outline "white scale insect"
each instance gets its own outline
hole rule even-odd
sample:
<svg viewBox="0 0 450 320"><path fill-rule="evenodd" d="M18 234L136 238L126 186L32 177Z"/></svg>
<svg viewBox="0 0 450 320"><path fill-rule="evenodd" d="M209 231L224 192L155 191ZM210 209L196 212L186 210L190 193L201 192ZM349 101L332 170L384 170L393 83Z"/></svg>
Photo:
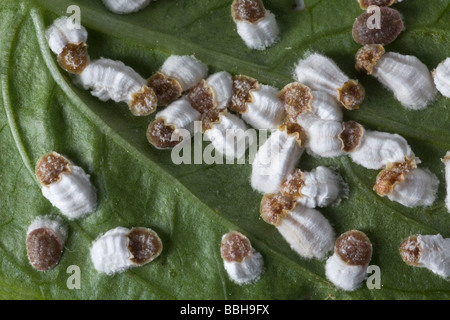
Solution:
<svg viewBox="0 0 450 320"><path fill-rule="evenodd" d="M86 90L91 90L91 94L103 101L112 100L116 102L123 102L127 103L133 115L138 116L145 116L150 114L156 110L157 104L157 97L153 90L147 86L146 80L130 67L125 65L124 62L103 58L91 62L77 78L77 82Z"/></svg>
<svg viewBox="0 0 450 320"><path fill-rule="evenodd" d="M193 87L202 79L206 78L208 70L208 68L205 64L194 57L195 56L186 56L170 55L165 61L158 72L147 80L147 85L153 89L158 99L158 105L163 106L167 105L181 96L182 92L189 90Z"/></svg>
<svg viewBox="0 0 450 320"><path fill-rule="evenodd" d="M309 172L306 172L296 169L290 174L285 179L281 185L280 192L283 196L300 204L309 208L324 207L335 204L338 204L342 198L346 196L347 188L341 176L329 168L323 166L319 166Z"/></svg>
<svg viewBox="0 0 450 320"><path fill-rule="evenodd" d="M163 248L161 240L155 231L149 228L139 227L130 229L123 227L116 227L99 236L93 243L90 252L91 259L96 270L100 273L104 273L110 275L123 272L131 268L141 266L150 262L159 256Z"/></svg>
<svg viewBox="0 0 450 320"><path fill-rule="evenodd" d="M445 173L446 191L446 195L445 202L448 212L450 212L450 151L448 151L445 156L442 160L445 166Z"/></svg>
<svg viewBox="0 0 450 320"><path fill-rule="evenodd" d="M357 109L364 99L365 95L365 91L361 84L356 80L349 79L342 71L333 60L319 53L311 53L303 59L299 60L295 67L294 75L294 79L310 88L314 91L319 91L324 92L335 98L347 109Z"/></svg>
<svg viewBox="0 0 450 320"><path fill-rule="evenodd" d="M354 121L342 122L331 120L323 120L313 114L307 114L301 114L297 119L297 123L306 131L306 141L305 146L308 153L315 157L321 157L332 158L351 153L359 147L364 133L364 130L362 126Z"/></svg>
<svg viewBox="0 0 450 320"><path fill-rule="evenodd" d="M28 257L31 264L37 271L46 271L54 268L59 262L64 249L64 244L68 235L67 227L60 217L47 215L37 217L30 225L27 232L26 244Z"/></svg>
<svg viewBox="0 0 450 320"><path fill-rule="evenodd" d="M400 255L405 263L412 266L425 268L442 277L446 278L450 277L450 238L444 238L439 234L435 235L415 235L408 238L401 243L400 248Z"/></svg>
<svg viewBox="0 0 450 320"><path fill-rule="evenodd" d="M240 114L243 120L256 129L275 129L280 125L281 125L285 117L285 113L282 102L278 97L279 93L278 89L268 85L260 84L256 79L243 75L238 75L233 78L233 93L230 102L229 109Z"/></svg>
<svg viewBox="0 0 450 320"><path fill-rule="evenodd" d="M336 241L333 255L327 260L325 267L325 272L327 279L331 281L337 287L345 291L353 291L357 289L365 279L367 276L367 268L370 262L372 255L372 245L368 237L363 232L356 230L351 230L341 235Z"/></svg>
<svg viewBox="0 0 450 320"><path fill-rule="evenodd" d="M381 196L387 196L391 201L395 201L407 207L428 206L434 203L438 188L439 181L437 177L427 169L417 168L416 162L414 158L405 160L404 161L395 163L388 163L386 167L378 174L374 188L377 194Z"/></svg>
<svg viewBox="0 0 450 320"><path fill-rule="evenodd" d="M111 11L118 14L128 14L136 12L146 7L152 0L102 0L105 6Z"/></svg>
<svg viewBox="0 0 450 320"><path fill-rule="evenodd" d="M200 112L204 135L210 141L215 150L228 158L239 158L243 157L249 144L254 143L246 138L245 131L248 129L243 120L234 114L228 113L227 108L232 95L232 78L229 73L222 71L209 76L205 81L200 83L188 92L187 97L193 107Z"/></svg>
<svg viewBox="0 0 450 320"><path fill-rule="evenodd" d="M433 72L434 84L435 82L436 87L440 93L444 96L448 98L450 98L450 58L446 58L445 60L441 62Z"/></svg>
<svg viewBox="0 0 450 320"><path fill-rule="evenodd" d="M41 185L42 194L69 219L76 219L81 218L94 211L97 205L97 201L96 188L90 183L89 177L81 167L75 165L65 157L55 152L52 152L45 155L38 160L36 167L36 176Z"/></svg>
<svg viewBox="0 0 450 320"><path fill-rule="evenodd" d="M286 126L283 126L274 132L270 136L259 149L255 156L254 160L252 164L251 183L252 188L265 194L278 193L282 183L288 174L293 172L304 150L302 146L302 140L299 132L290 132Z"/></svg>
<svg viewBox="0 0 450 320"><path fill-rule="evenodd" d="M277 42L279 38L279 28L274 14L264 8L264 6L261 0L234 0L231 7L232 16L237 28L237 32L248 47L252 49L263 50L271 46Z"/></svg>
<svg viewBox="0 0 450 320"><path fill-rule="evenodd" d="M295 251L302 257L309 258L323 259L333 248L335 237L335 233L329 222L319 211L299 205L294 201L289 200L280 195L268 194L262 198L260 209L261 216L265 222L274 225L291 247Z"/></svg>
<svg viewBox="0 0 450 320"><path fill-rule="evenodd" d="M248 284L258 280L264 271L264 263L262 255L252 247L249 239L241 233L233 231L223 235L220 248L221 256L223 260L225 270L226 270L231 280L238 284Z"/></svg>
<svg viewBox="0 0 450 320"><path fill-rule="evenodd" d="M342 108L340 106L338 102L335 98L324 92L318 91L313 91L308 87L296 81L285 86L280 93L280 99L283 103L287 119L292 122L297 122L298 117L303 114L312 114L323 120L342 122L343 116Z"/></svg>
<svg viewBox="0 0 450 320"><path fill-rule="evenodd" d="M376 78L392 92L397 100L408 109L417 110L424 109L437 98L437 91L433 81L432 75L427 66L423 63L415 56L405 55L393 52L385 52L384 46L378 45L365 45L356 53L356 68L360 71L372 75Z"/></svg>
<svg viewBox="0 0 450 320"><path fill-rule="evenodd" d="M89 63L89 58L86 41L87 41L88 34L86 30L82 25L78 27L73 25L69 18L65 17L62 17L55 20L51 26L46 31L46 36L49 47L57 55L57 60L60 66L69 73L79 74L84 70Z"/></svg>

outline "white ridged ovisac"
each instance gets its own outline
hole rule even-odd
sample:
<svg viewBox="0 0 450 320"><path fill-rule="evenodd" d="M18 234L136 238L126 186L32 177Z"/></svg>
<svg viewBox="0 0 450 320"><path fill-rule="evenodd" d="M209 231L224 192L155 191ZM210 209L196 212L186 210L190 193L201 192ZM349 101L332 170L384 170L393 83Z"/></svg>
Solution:
<svg viewBox="0 0 450 320"><path fill-rule="evenodd" d="M438 179L432 172L427 169L415 168L404 174L406 175L404 181L396 185L391 193L386 196L391 200L397 202L407 207L428 206L432 205L435 201L439 183Z"/></svg>
<svg viewBox="0 0 450 320"><path fill-rule="evenodd" d="M236 24L238 34L249 48L259 50L263 50L271 46L277 42L279 38L279 28L274 14L264 8L261 0L234 0L232 6L232 17ZM247 6L251 6L253 9L257 8L257 10L247 10Z"/></svg>
<svg viewBox="0 0 450 320"><path fill-rule="evenodd" d="M111 11L118 14L127 14L131 13L136 12L146 7L152 0L102 0L105 6Z"/></svg>
<svg viewBox="0 0 450 320"><path fill-rule="evenodd" d="M223 260L225 270L226 270L231 280L236 283L241 285L250 283L258 280L264 271L264 262L261 254L254 249L247 237L240 233L235 231L233 231L223 235L221 245L221 256Z"/></svg>
<svg viewBox="0 0 450 320"><path fill-rule="evenodd" d="M342 109L335 98L324 92L316 91L311 91L312 97L313 97L311 101L312 113L321 119L329 121L335 121L342 122L343 118L343 114Z"/></svg>
<svg viewBox="0 0 450 320"><path fill-rule="evenodd" d="M450 98L450 58L446 58L443 62L441 62L433 72L434 82L438 91L444 96L448 98Z"/></svg>
<svg viewBox="0 0 450 320"><path fill-rule="evenodd" d="M294 79L310 88L313 91L317 91L324 92L337 99L346 109L357 109L364 99L365 93L364 88L356 80L352 80L346 75L343 72L333 60L319 53L311 53L303 59L299 60L295 66L294 75ZM348 91L351 87L353 94Z"/></svg>
<svg viewBox="0 0 450 320"><path fill-rule="evenodd" d="M333 248L335 240L335 232L327 219L317 210L299 205L292 201L290 201L280 195L268 194L263 197L260 210L263 220L268 223L274 225L293 250L301 256L305 258L312 258L323 259Z"/></svg>
<svg viewBox="0 0 450 320"><path fill-rule="evenodd" d="M229 159L235 158L239 159L245 156L245 153L249 145L255 143L253 140L254 136L246 134L247 127L242 119L235 115L227 112L222 112L219 116L219 121L212 124L211 128L205 130L204 134L214 147L215 150Z"/></svg>
<svg viewBox="0 0 450 320"><path fill-rule="evenodd" d="M238 75L233 78L233 93L228 108L233 111L239 113L244 120L255 129L276 129L280 125L281 125L285 117L285 113L283 104L279 97L279 90L271 86L260 84L256 79L243 75Z"/></svg>
<svg viewBox="0 0 450 320"><path fill-rule="evenodd" d="M56 54L58 58L57 60L59 65L68 72L75 74L81 73L89 63L90 59L88 54L86 41L87 41L88 34L85 28L80 25L75 25L68 17L62 17L55 20L51 26L46 31L46 39L51 50Z"/></svg>
<svg viewBox="0 0 450 320"><path fill-rule="evenodd" d="M302 126L306 133L307 137L305 147L308 154L317 157L337 157L346 153L342 149L343 146L341 141L338 136L343 130L341 122L323 120L312 114L303 114L298 117L297 121L300 126Z"/></svg>
<svg viewBox="0 0 450 320"><path fill-rule="evenodd" d="M317 210L298 205L293 210L288 213L286 217L282 218L277 228L280 233L286 240L290 244L291 248L304 258L313 258L322 259L332 250L335 237L334 231L328 220Z"/></svg>
<svg viewBox="0 0 450 320"><path fill-rule="evenodd" d="M425 268L442 277L448 279L450 276L450 238L444 238L439 234L436 235L415 235L408 238L400 244L400 254L404 262L412 266Z"/></svg>
<svg viewBox="0 0 450 320"><path fill-rule="evenodd" d="M119 61L103 58L91 62L78 77L77 80L85 90L91 90L92 95L103 101L112 100L116 102L124 102L128 104L132 113L138 116L147 115L156 110L157 103L157 99L152 89L146 87L146 80L130 67ZM137 96L145 94L145 99L143 104L134 102Z"/></svg>
<svg viewBox="0 0 450 320"><path fill-rule="evenodd" d="M97 206L97 196L95 187L90 183L90 177L81 167L77 166L64 157L54 152L52 152L42 157L38 162L36 168L36 174L41 185L42 194L46 198L66 216L71 220L81 218L94 211ZM55 177L49 181L44 178L51 176Z"/></svg>
<svg viewBox="0 0 450 320"><path fill-rule="evenodd" d="M286 130L275 130L259 149L256 154L252 165L251 184L252 188L262 193L279 193L281 184L284 180L295 168L304 150L295 134L288 134Z"/></svg>
<svg viewBox="0 0 450 320"><path fill-rule="evenodd" d="M342 197L345 197L347 192L345 184L341 176L329 168L323 166L319 166L308 172L302 172L297 169L293 173L289 174L283 182L281 188L281 194L290 199L295 201L299 204L310 208L321 207L325 207L330 205L339 203Z"/></svg>
<svg viewBox="0 0 450 320"><path fill-rule="evenodd" d="M37 229L46 228L50 229L57 234L64 244L67 238L68 232L67 227L62 219L57 216L45 215L43 216L39 216L35 218L28 228L27 233L28 234Z"/></svg>
<svg viewBox="0 0 450 320"><path fill-rule="evenodd" d="M442 160L445 166L445 173L446 191L446 195L445 202L447 210L450 212L450 152L449 150L446 154L446 155Z"/></svg>
<svg viewBox="0 0 450 320"><path fill-rule="evenodd" d="M206 80L207 85L212 88L215 94L216 108L220 110L226 108L229 102L232 95L232 78L230 74L226 71L223 71L212 74Z"/></svg>
<svg viewBox="0 0 450 320"><path fill-rule="evenodd" d="M260 89L252 92L253 101L247 104L248 110L240 116L255 129L276 129L282 122L284 118L284 109L282 104L278 97L279 90L269 85L260 85Z"/></svg>
<svg viewBox="0 0 450 320"><path fill-rule="evenodd" d="M208 70L208 67L204 63L197 59L193 56L182 56L172 55L166 59L159 71L164 74L177 80L181 86L182 90L185 91L193 87L202 79L206 78Z"/></svg>
<svg viewBox="0 0 450 320"><path fill-rule="evenodd" d="M70 44L87 43L88 34L85 28L80 25L79 28L75 28L71 23L70 19L66 17L60 17L54 21L52 25L46 30L46 36L50 49L57 55L61 53L66 45Z"/></svg>
<svg viewBox="0 0 450 320"><path fill-rule="evenodd" d="M150 262L160 255L162 248L162 244L160 239L154 231L148 228L139 227L130 229L123 227L116 227L99 236L93 243L89 253L95 269L100 273L104 273L110 275L123 272L130 268L140 266ZM134 252L132 245L134 241L139 242L136 248L142 252ZM132 237L133 232L140 232L141 234L135 238ZM144 255L141 258L140 254Z"/></svg>
<svg viewBox="0 0 450 320"><path fill-rule="evenodd" d="M372 75L392 92L397 100L404 106L409 109L416 110L420 110L425 108L437 98L437 90L433 81L432 75L427 66L414 56L401 54L394 52L385 52L384 46L378 45L366 45L358 51L356 58L356 66L359 70ZM367 56L374 57L369 60L366 59Z"/></svg>
<svg viewBox="0 0 450 320"><path fill-rule="evenodd" d="M176 100L156 114L155 120L150 123L147 130L147 140L155 147L159 149L171 149L184 139L189 138L194 134L194 122L200 120L201 116L200 112L193 108L187 99L184 96L183 98Z"/></svg>
<svg viewBox="0 0 450 320"><path fill-rule="evenodd" d="M382 169L389 163L401 162L406 158L415 158L414 154L406 140L401 136L397 134L366 130L362 138L360 146L348 155L354 162L368 169ZM416 158L416 163L420 163L420 160Z"/></svg>
<svg viewBox="0 0 450 320"><path fill-rule="evenodd" d="M167 125L168 124L175 126L175 133L182 129L188 130L192 136L194 132L194 122L200 120L200 113L192 107L188 101L184 97L173 102L168 106L160 111L156 114L155 119L163 119Z"/></svg>
<svg viewBox="0 0 450 320"><path fill-rule="evenodd" d="M357 289L367 277L367 268L372 256L372 246L370 241L364 233L356 230L352 230L343 234L337 239L333 255L326 261L325 268L325 272L327 279L331 281L335 286L345 291L353 291Z"/></svg>
<svg viewBox="0 0 450 320"><path fill-rule="evenodd" d="M279 97L282 102L285 109L286 117L290 122L296 122L297 117L303 114L312 114L323 120L337 121L341 122L343 118L343 114L342 109L336 99L327 93L319 91L313 91L308 87L298 82L293 82L286 85L280 92Z"/></svg>

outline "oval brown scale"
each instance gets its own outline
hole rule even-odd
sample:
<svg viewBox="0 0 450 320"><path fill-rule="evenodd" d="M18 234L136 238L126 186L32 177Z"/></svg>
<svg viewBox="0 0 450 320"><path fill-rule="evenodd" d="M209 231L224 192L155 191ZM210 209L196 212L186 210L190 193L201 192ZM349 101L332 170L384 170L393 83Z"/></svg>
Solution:
<svg viewBox="0 0 450 320"><path fill-rule="evenodd" d="M248 238L238 232L234 231L225 235L222 240L221 245L221 255L224 260L228 262L241 262L251 254L252 248L251 244Z"/></svg>
<svg viewBox="0 0 450 320"><path fill-rule="evenodd" d="M149 262L156 258L162 251L162 244L161 240L157 234L152 230L148 228L143 228L139 227L137 228L132 228L130 232L127 236L129 240L128 249L132 256L131 261L136 264L141 265Z"/></svg>
<svg viewBox="0 0 450 320"><path fill-rule="evenodd" d="M241 113L247 112L247 104L252 102L253 98L251 92L259 89L259 84L257 80L253 78L244 75L240 75L233 78L232 94L229 106L230 110Z"/></svg>
<svg viewBox="0 0 450 320"><path fill-rule="evenodd" d="M286 215L288 211L290 211L295 208L297 202L289 200L281 195L272 194L268 194L263 197L261 202L260 209L260 214L264 221L270 224L277 226L282 218Z"/></svg>
<svg viewBox="0 0 450 320"><path fill-rule="evenodd" d="M399 249L402 260L407 264L412 266L416 266L419 265L419 261L421 257L422 253L422 250L417 238L417 236L411 236L403 241L400 246Z"/></svg>
<svg viewBox="0 0 450 320"><path fill-rule="evenodd" d="M36 167L36 175L39 182L44 185L49 185L59 180L61 175L66 172L70 174L70 169L69 162L66 158L55 152L48 153L38 160Z"/></svg>
<svg viewBox="0 0 450 320"><path fill-rule="evenodd" d="M234 0L232 4L232 15L235 20L245 20L251 23L254 23L261 19L263 19L266 15L266 11L263 4L261 0Z"/></svg>
<svg viewBox="0 0 450 320"><path fill-rule="evenodd" d="M287 134L291 136L295 136L296 139L299 146L302 147L305 143L307 138L307 134L303 127L296 123L294 122L288 121L279 127L280 132L281 131L286 131Z"/></svg>
<svg viewBox="0 0 450 320"><path fill-rule="evenodd" d="M403 22L400 13L394 9L386 7L380 7L380 28L369 29L368 19L374 19L370 18L375 14L366 12L360 15L355 21L353 25L352 34L354 41L361 45L374 44L386 45L393 42L398 36L404 28Z"/></svg>
<svg viewBox="0 0 450 320"><path fill-rule="evenodd" d="M26 242L28 258L34 268L40 271L45 271L54 268L58 263L61 257L63 250L63 243L59 236L52 230L48 228L38 228L28 234Z"/></svg>
<svg viewBox="0 0 450 320"><path fill-rule="evenodd" d="M337 89L337 99L346 109L350 110L354 110L359 108L359 106L363 101L365 97L365 90L363 86L359 84L357 80L350 80L346 82L341 88Z"/></svg>
<svg viewBox="0 0 450 320"><path fill-rule="evenodd" d="M305 186L304 175L302 171L298 169L296 169L293 173L289 174L286 179L282 182L280 189L281 194L286 198L290 200L295 200L301 198L303 195L301 191L304 186Z"/></svg>
<svg viewBox="0 0 450 320"><path fill-rule="evenodd" d="M347 152L352 152L360 145L364 131L362 126L358 123L354 121L348 121L343 123L343 131L337 136L342 142L342 151Z"/></svg>
<svg viewBox="0 0 450 320"><path fill-rule="evenodd" d="M362 232L357 230L351 230L341 235L336 241L335 248L335 252L346 264L351 265L364 266L368 265L371 259L372 253L372 246L370 241L366 235Z"/></svg>
<svg viewBox="0 0 450 320"><path fill-rule="evenodd" d="M310 104L313 97L310 88L298 82L294 82L287 85L282 89L279 95L280 100L283 102L286 113L286 120L292 122L296 122L299 115L312 112L312 108Z"/></svg>
<svg viewBox="0 0 450 320"><path fill-rule="evenodd" d="M206 80L201 80L199 83L187 92L186 97L192 107L202 114L206 112L215 108L216 106L215 100L215 96L214 92L211 87L208 86Z"/></svg>
<svg viewBox="0 0 450 320"><path fill-rule="evenodd" d="M379 7L390 6L396 2L396 0L359 0L360 7L365 10L370 6L373 5L375 5Z"/></svg>
<svg viewBox="0 0 450 320"><path fill-rule="evenodd" d="M374 44L366 45L359 49L356 55L356 64L355 66L358 71L371 75L374 67L385 52L384 46L380 45Z"/></svg>
<svg viewBox="0 0 450 320"><path fill-rule="evenodd" d="M59 64L62 68L68 72L76 74L80 74L86 67L89 63L90 59L87 50L87 45L83 42L77 44L71 43L67 44L63 49L61 53L58 55L57 60Z"/></svg>
<svg viewBox="0 0 450 320"><path fill-rule="evenodd" d="M179 139L175 139L173 135L175 128L173 125L169 125L165 123L164 119L157 119L151 123L148 128L147 133L147 140L154 146L159 149L171 149L173 148L182 141L182 137L179 137Z"/></svg>
<svg viewBox="0 0 450 320"><path fill-rule="evenodd" d="M228 111L224 110L216 109L210 109L212 110L208 110L201 114L201 116L200 120L202 124L202 132L204 132L207 130L212 128L214 124L219 122L220 120L221 114L224 114Z"/></svg>
<svg viewBox="0 0 450 320"><path fill-rule="evenodd" d="M147 82L148 87L152 88L155 93L156 97L157 97L158 105L163 106L167 105L181 96L182 92L182 88L179 82L175 79L167 76L161 72L157 72L157 73L148 79Z"/></svg>
<svg viewBox="0 0 450 320"><path fill-rule="evenodd" d="M150 88L144 85L140 91L132 95L132 99L130 102L130 109L133 115L138 116L146 116L152 113L156 110L157 106L157 97L154 91Z"/></svg>
<svg viewBox="0 0 450 320"><path fill-rule="evenodd" d="M405 174L409 172L412 169L416 167L415 159L405 159L405 161L390 164L378 174L376 179L376 183L373 189L377 194L381 196L385 196L389 194L394 190L395 186L401 183L405 180Z"/></svg>

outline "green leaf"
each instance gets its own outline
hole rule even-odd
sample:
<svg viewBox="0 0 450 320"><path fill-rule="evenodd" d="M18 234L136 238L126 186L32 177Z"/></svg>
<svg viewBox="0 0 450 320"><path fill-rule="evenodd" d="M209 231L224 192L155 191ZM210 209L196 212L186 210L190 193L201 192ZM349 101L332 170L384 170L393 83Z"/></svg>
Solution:
<svg viewBox="0 0 450 320"><path fill-rule="evenodd" d="M354 0L309 0L305 11L293 11L294 0L265 0L265 6L278 16L282 38L278 44L260 53L247 49L238 35L230 14L231 0L159 0L137 14L116 15L107 11L101 1L47 0L43 1L3 0L0 9L0 73L1 77L0 122L0 298L9 299L390 299L450 299L450 283L425 269L410 267L403 263L398 253L398 247L402 240L414 233L450 235L450 215L444 207L445 188L443 166L440 160L450 148L449 99L441 98L424 111L407 111L374 78L358 75L354 68L354 55L358 48L351 36L352 21L363 12ZM344 117L358 121L369 129L399 133L407 139L418 157L441 181L436 202L429 208L410 209L375 195L372 189L377 172L353 164L348 157L318 160L304 155L298 167L308 170L318 165L335 167L349 184L351 194L339 206L321 209L339 234L351 229L360 229L372 240L374 253L371 263L380 267L382 288L370 290L364 285L358 290L349 293L338 290L324 276L324 261L303 259L293 252L277 230L259 219L259 204L262 196L251 189L249 179L252 165L174 165L168 151L156 150L149 145L145 136L147 126L154 116L133 118L125 104L103 103L73 84L67 73L60 69L45 40L44 30L73 3L81 7L82 23L89 31L89 52L92 59L102 56L123 61L145 77L153 74L170 54L192 54L209 65L211 72L223 70L249 75L265 83L281 87L290 82L293 64L308 51L319 51L333 58L350 77L360 79L367 91L367 97L360 110L346 112ZM98 191L99 207L94 214L77 221L68 221L69 235L60 264L51 271L38 272L28 263L25 242L28 225L37 215L60 214L42 195L34 174L34 164L40 156L52 150L62 153L87 170ZM448 24L450 13L448 0L422 2L409 0L394 6L403 14L406 30L387 50L416 55L431 69L448 56L450 39ZM113 276L97 274L88 256L91 243L99 234L118 226L147 226L159 233L164 245L163 254L151 263ZM231 230L238 230L247 235L265 260L265 272L258 282L242 286L232 283L224 270L219 251L221 235ZM67 289L67 270L71 264L81 268L81 289Z"/></svg>

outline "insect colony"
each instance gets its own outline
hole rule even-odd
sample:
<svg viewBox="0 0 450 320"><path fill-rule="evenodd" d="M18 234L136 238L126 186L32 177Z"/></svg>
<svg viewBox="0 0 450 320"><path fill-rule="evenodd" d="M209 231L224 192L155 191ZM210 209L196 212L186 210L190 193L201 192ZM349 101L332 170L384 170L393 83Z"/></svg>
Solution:
<svg viewBox="0 0 450 320"><path fill-rule="evenodd" d="M125 102L134 116L145 116L154 112L158 106L164 106L148 126L147 139L152 146L159 149L172 149L185 139L177 134L183 129L193 133L194 121L202 121L202 131L209 139L217 152L227 157L241 158L235 143L245 144L244 151L252 142L239 135L237 141L226 139L226 132L243 132L250 126L256 129L272 129L272 134L258 150L252 165L251 186L263 195L260 210L262 220L276 227L292 249L302 257L325 260L325 276L338 288L348 291L356 290L365 279L372 254L372 243L362 231L350 230L337 237L332 226L317 208L338 204L348 191L344 179L330 168L320 166L306 173L296 167L304 151L314 157L332 158L346 155L355 163L369 169L380 170L374 186L374 192L408 207L429 206L435 201L439 180L429 170L418 166L421 162L403 137L397 134L367 130L359 123L352 121L343 122L343 108L350 110L358 109L365 96L365 90L358 81L347 77L333 60L319 53L310 53L294 65L294 81L280 90L242 74L233 76L224 71L209 75L207 66L193 56L170 56L155 74L146 79L121 62L103 58L91 62L87 49L87 30L68 28L67 18L56 19L47 31L47 41L61 68L74 75L74 81L102 101ZM408 109L424 109L437 98L438 92L450 98L450 58L446 59L431 73L425 65L415 57L385 51L383 46L393 41L403 29L400 13L388 7L397 1L385 1L381 10L381 31L366 30L368 14L364 13L356 20L353 29L353 38L362 46L355 56L356 69L377 78ZM82 218L96 210L96 191L85 171L57 152L51 152L41 157L36 166L36 175L42 186L42 194L70 220ZM151 262L161 253L163 246L160 238L152 229L144 227L127 228L117 227L99 236L91 246L91 259L96 271L110 275ZM232 16L242 40L251 49L262 50L275 44L279 37L279 29L274 14L266 10L261 0L234 0L231 7ZM27 231L27 247L30 264L39 271L49 270L58 264L68 231L61 217L44 216L36 218ZM242 233L232 231L221 238L220 251L224 266L231 280L239 284L247 284L258 280L264 271L263 257ZM400 255L407 264L426 268L443 277L450 276L450 240L438 235L413 235L400 244ZM103 0L108 9L119 14L135 12L145 7L150 1L123 1ZM450 162L448 153L444 158L447 189L446 205L450 212ZM380 6L380 1L360 0L361 9L367 9L373 2Z"/></svg>

